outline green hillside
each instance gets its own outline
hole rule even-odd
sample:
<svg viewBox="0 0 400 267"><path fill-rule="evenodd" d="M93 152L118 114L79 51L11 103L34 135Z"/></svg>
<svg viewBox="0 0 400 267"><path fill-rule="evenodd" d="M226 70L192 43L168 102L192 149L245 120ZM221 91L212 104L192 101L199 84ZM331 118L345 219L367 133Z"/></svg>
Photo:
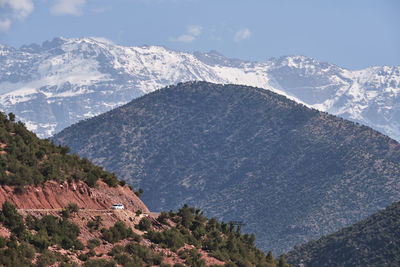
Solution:
<svg viewBox="0 0 400 267"><path fill-rule="evenodd" d="M344 228L337 232L324 237L318 240L309 242L296 248L287 254L289 262L295 264L303 263L306 267L333 266L400 266L400 202L396 202L385 209L359 222L348 227Z"/></svg>
<svg viewBox="0 0 400 267"><path fill-rule="evenodd" d="M8 116L0 112L0 184L5 185L15 185L22 191L24 186L30 184L39 185L48 180L64 181L67 180L81 180L85 182L90 186L94 186L97 180L101 179L111 186L116 186L118 183L117 177L109 172L105 172L102 168L94 165L88 159L82 159L77 155L69 155L69 148L61 145L57 146L47 140L38 139L35 134L27 130L24 124L21 121L15 122L15 117L11 112Z"/></svg>
<svg viewBox="0 0 400 267"><path fill-rule="evenodd" d="M152 211L176 209L184 203L199 207L209 216L214 216L225 221L236 220L246 224L242 230L256 233L258 246L266 251L272 248L279 253L290 249L297 245L335 231L368 216L400 199L400 145L395 141L369 128L311 109L266 90L238 85L220 85L203 82L191 82L168 87L144 96L109 112L71 126L54 137L56 142L67 145L75 152L112 171L135 187L144 189L143 200Z"/></svg>
<svg viewBox="0 0 400 267"><path fill-rule="evenodd" d="M119 211L102 213L102 217L90 215L90 210L83 209L81 214L77 205L72 203L61 210L25 210L23 217L11 202L5 201L0 210L0 266L9 266L82 266L173 266L163 261L168 260L165 254L167 252L175 266L206 266L205 255L209 258L218 259L224 266L260 266L267 267L288 266L283 257L276 261L270 254L266 255L256 247L254 234L242 234L240 227L232 223L218 222L215 218L207 219L200 210L185 205L176 212L162 212L157 219L150 219L148 215L140 219L141 212L137 211L133 217L138 217L135 231L120 220L110 227L104 227L117 217ZM31 132L26 129L23 123L14 121L14 115L0 113L0 133L1 185L14 186L16 196L26 190L25 185L42 185L45 181L52 180L61 182L65 180L80 180L94 186L97 179L102 179L112 186L119 184L116 176L107 172L76 155L68 155L68 147L56 146L47 140L40 140ZM124 210L122 214L134 214L135 211ZM135 221L131 216L129 222Z"/></svg>
<svg viewBox="0 0 400 267"><path fill-rule="evenodd" d="M79 227L76 222L85 218L78 216L79 210L65 209L58 215L30 216L24 217L20 215L12 204L5 202L0 210L0 225L8 229L12 235L8 238L0 236L0 265L12 267L17 266L95 266L99 267L126 266L132 267L151 266L173 267L168 262L173 262L174 267L194 266L205 267L204 253L210 258L218 259L220 264L212 266L230 266L289 267L282 255L279 260L275 260L271 254L266 255L254 246L255 235L242 234L239 228L232 224L220 223L213 219L209 220L203 216L199 210L185 206L176 212L162 213L155 222L145 218L136 225L138 230L134 231L121 221L116 222L113 226L107 228L102 225L102 220L97 217L86 226ZM92 238L83 243L78 237L87 232L89 227ZM165 253L169 254L170 260L165 258ZM104 246L99 251L98 246Z"/></svg>

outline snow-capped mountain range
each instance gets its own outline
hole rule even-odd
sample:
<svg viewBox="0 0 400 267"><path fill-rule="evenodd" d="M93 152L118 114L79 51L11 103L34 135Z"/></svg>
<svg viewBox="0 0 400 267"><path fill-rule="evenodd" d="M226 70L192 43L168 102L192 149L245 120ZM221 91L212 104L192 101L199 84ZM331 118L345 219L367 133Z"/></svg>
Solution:
<svg viewBox="0 0 400 267"><path fill-rule="evenodd" d="M24 46L19 49L0 45L0 110L13 113L41 137L47 137L80 120L94 116L126 103L140 96L171 84L195 80L202 80L217 83L230 83L248 85L268 89L320 110L368 125L399 141L400 136L400 66L391 67L385 66L372 67L360 70L348 70L329 63L322 63L304 56L288 56L263 62L248 62L235 59L229 59L213 51L208 53L195 53L177 52L158 46L123 47L101 38L82 38L76 39L56 38L41 45L34 44Z"/></svg>

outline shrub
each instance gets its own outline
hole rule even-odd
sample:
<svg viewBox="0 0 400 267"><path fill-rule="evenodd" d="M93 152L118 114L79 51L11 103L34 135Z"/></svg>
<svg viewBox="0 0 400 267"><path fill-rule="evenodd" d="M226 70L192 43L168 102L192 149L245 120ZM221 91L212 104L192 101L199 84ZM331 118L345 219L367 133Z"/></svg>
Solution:
<svg viewBox="0 0 400 267"><path fill-rule="evenodd" d="M67 208L70 212L71 213L75 213L79 211L79 208L77 204L72 202L68 204Z"/></svg>
<svg viewBox="0 0 400 267"><path fill-rule="evenodd" d="M82 254L78 255L78 259L82 261L87 261L89 259L89 255L88 255L84 253L80 253Z"/></svg>
<svg viewBox="0 0 400 267"><path fill-rule="evenodd" d="M110 256L114 256L119 254L123 252L124 250L124 249L121 245L118 245L114 246L108 254Z"/></svg>
<svg viewBox="0 0 400 267"><path fill-rule="evenodd" d="M104 228L101 230L103 239L111 243L114 243L126 238L135 236L132 230L132 229L126 227L126 226L123 222L119 221L114 224L114 226L109 228L109 229Z"/></svg>
<svg viewBox="0 0 400 267"><path fill-rule="evenodd" d="M51 252L47 250L46 250L38 257L37 262L37 266L47 266L52 265L56 262L56 258L54 254Z"/></svg>
<svg viewBox="0 0 400 267"><path fill-rule="evenodd" d="M162 232L158 232L150 231L144 236L153 242L159 244L163 247L167 247L175 250L183 246L185 242L185 238L178 230L174 229L169 229Z"/></svg>
<svg viewBox="0 0 400 267"><path fill-rule="evenodd" d="M87 227L89 227L91 229L98 230L102 222L102 220L100 216L96 216L94 220L90 221L87 223Z"/></svg>
<svg viewBox="0 0 400 267"><path fill-rule="evenodd" d="M160 265L162 261L162 256L156 253L152 250L151 249L141 245L140 244L131 242L125 246L125 252L129 253L131 255L135 258L137 258L141 259L145 262L150 265Z"/></svg>
<svg viewBox="0 0 400 267"><path fill-rule="evenodd" d="M137 225L134 227L142 231L146 231L150 230L151 224L150 220L147 218L145 217L141 219L138 225Z"/></svg>
<svg viewBox="0 0 400 267"><path fill-rule="evenodd" d="M158 221L163 224L167 224L167 220L169 217L168 213L164 212L163 210L157 218L157 222Z"/></svg>
<svg viewBox="0 0 400 267"><path fill-rule="evenodd" d="M91 249L92 249L100 245L101 244L100 240L93 238L95 239L92 239L88 240L87 245L88 248Z"/></svg>
<svg viewBox="0 0 400 267"><path fill-rule="evenodd" d="M140 190L134 192L136 196L141 197L141 196L143 193L144 192L142 188L138 189Z"/></svg>
<svg viewBox="0 0 400 267"><path fill-rule="evenodd" d="M22 234L25 230L25 226L23 221L23 217L19 214L18 213L14 205L7 201L5 201L2 206L2 209L0 215L0 220L4 225L5 226L10 229L10 231L18 236Z"/></svg>
<svg viewBox="0 0 400 267"><path fill-rule="evenodd" d="M54 244L58 244L65 249L69 249L73 247L79 249L81 242L76 238L80 235L79 227L73 223L65 219L60 219L52 215L47 215L40 219L34 218L30 224L32 229L38 232L36 234L32 239L32 243L36 246L41 249L46 249L49 245Z"/></svg>
<svg viewBox="0 0 400 267"><path fill-rule="evenodd" d="M70 213L69 209L64 209L66 208L62 209L61 214L61 215L64 219L68 219L70 217Z"/></svg>

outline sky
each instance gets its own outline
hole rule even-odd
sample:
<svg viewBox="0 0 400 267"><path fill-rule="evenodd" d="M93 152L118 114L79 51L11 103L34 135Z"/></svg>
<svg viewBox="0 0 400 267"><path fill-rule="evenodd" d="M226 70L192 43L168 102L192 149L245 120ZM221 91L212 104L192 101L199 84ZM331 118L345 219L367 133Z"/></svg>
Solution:
<svg viewBox="0 0 400 267"><path fill-rule="evenodd" d="M351 69L358 69L378 65L400 65L400 0L235 0L0 0L0 43L17 48L25 44L39 43L58 37L74 38L81 37L99 37L106 38L118 45L130 46L145 45L161 45L174 50L191 52L198 51L204 52L215 50L228 57L254 61L265 61L273 57L289 55L303 55Z"/></svg>

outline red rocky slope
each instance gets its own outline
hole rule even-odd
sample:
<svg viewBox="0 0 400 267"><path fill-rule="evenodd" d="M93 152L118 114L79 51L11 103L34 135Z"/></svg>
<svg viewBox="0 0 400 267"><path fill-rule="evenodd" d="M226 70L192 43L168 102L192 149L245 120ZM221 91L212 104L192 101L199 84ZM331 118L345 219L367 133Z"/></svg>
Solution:
<svg viewBox="0 0 400 267"><path fill-rule="evenodd" d="M112 204L119 203L125 204L125 208L133 211L140 210L145 213L149 213L148 209L144 204L132 191L129 187L125 186L110 187L103 182L99 181L93 189L83 182L67 182L59 183L55 181L49 181L41 186L25 186L24 193L15 193L14 188L6 185L0 186L0 205L7 200L15 205L19 209L60 209L65 207L70 203L76 203L79 208L92 209L109 209Z"/></svg>

